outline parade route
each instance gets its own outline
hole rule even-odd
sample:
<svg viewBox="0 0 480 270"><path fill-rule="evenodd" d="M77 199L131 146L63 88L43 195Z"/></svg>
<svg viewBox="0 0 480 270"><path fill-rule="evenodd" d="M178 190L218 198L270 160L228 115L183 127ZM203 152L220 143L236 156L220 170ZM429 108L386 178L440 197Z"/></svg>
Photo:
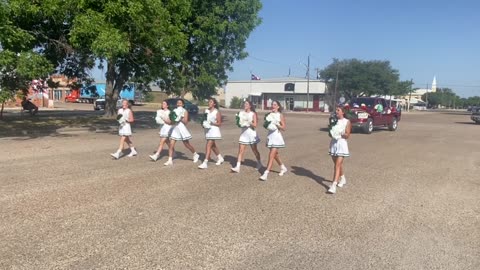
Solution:
<svg viewBox="0 0 480 270"><path fill-rule="evenodd" d="M115 161L109 156L119 146L116 131L96 132L91 130L58 134L45 133L34 136L12 136L0 138L0 269L480 269L480 125L475 125L464 112L438 112L404 113L395 133L382 128L369 135L354 133L349 140L351 155L345 162L347 185L334 195L326 193L332 177L333 165L328 153L327 115L311 113L286 113L287 130L284 134L287 147L279 152L289 171L282 177L278 176L279 167L275 165L266 182L259 181L252 152L248 149L239 174L231 173L230 168L236 161L239 131L235 124L234 111L226 111L219 148L227 161L218 167L211 161L207 170L201 170L191 161L192 155L180 142L176 146L177 154L172 167L162 166L167 159L165 150L157 163L148 158L158 146L158 129L153 119L155 109L147 109L138 112L142 120L139 127L133 126L133 141L140 155L132 158L124 157ZM205 142L201 125L192 121L189 126L193 136L192 144L204 159ZM267 162L266 130L261 126L257 130L262 141L259 145L263 163Z"/></svg>

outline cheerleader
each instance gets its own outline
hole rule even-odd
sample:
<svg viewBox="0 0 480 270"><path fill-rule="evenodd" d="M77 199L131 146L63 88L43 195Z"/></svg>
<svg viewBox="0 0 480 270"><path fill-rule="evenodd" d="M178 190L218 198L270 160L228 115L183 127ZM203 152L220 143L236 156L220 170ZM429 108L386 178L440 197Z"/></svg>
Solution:
<svg viewBox="0 0 480 270"><path fill-rule="evenodd" d="M251 145L250 146L257 160L257 170L261 169L263 166L260 158L260 154L257 148L257 144L261 141L260 140L255 130L257 126L257 115L250 101L245 101L244 106L244 111L242 111L238 114L241 130L241 134L239 140L239 147L236 167L232 167L231 171L238 173L240 172L240 166L243 159L244 153L247 145Z"/></svg>
<svg viewBox="0 0 480 270"><path fill-rule="evenodd" d="M186 148L190 150L193 154L193 161L194 163L198 162L199 158L198 154L190 143L189 141L192 137L186 126L189 120L189 115L188 111L184 109L184 102L182 99L178 99L177 104L177 108L173 110L177 116L176 123L172 123L172 129L170 137L170 141L169 156L168 161L163 165L168 166L173 165L173 160L174 148L177 141L182 141Z"/></svg>
<svg viewBox="0 0 480 270"><path fill-rule="evenodd" d="M210 157L211 152L213 151L217 157L216 165L221 165L224 161L216 143L217 140L221 140L222 138L219 126L220 127L222 123L222 118L221 114L218 109L218 103L216 99L210 98L208 102L208 107L205 111L206 118L201 125L205 128L206 146L206 153L205 158L202 164L197 167L203 169L208 168L208 161Z"/></svg>
<svg viewBox="0 0 480 270"><path fill-rule="evenodd" d="M278 148L285 148L285 143L282 135L280 131L284 131L286 128L286 124L285 119L282 113L281 114L282 109L278 101L272 101L272 110L266 117L266 121L270 122L267 128L268 129L267 142L267 147L270 149L267 167L260 180L266 181L269 173L273 165L274 159L280 166L280 171L279 175L282 176L287 172L287 168L282 162L279 155Z"/></svg>
<svg viewBox="0 0 480 270"><path fill-rule="evenodd" d="M349 152L347 140L351 133L351 124L349 120L344 117L345 109L341 107L337 107L336 111L336 115L338 120L335 126L335 130L339 130L338 135L333 133L332 138L330 145L330 149L329 154L332 156L332 160L334 164L334 169L333 182L328 191L328 193L332 194L336 193L336 187L343 187L346 183L346 179L344 175L343 164L344 158L350 156Z"/></svg>
<svg viewBox="0 0 480 270"><path fill-rule="evenodd" d="M153 161L157 161L163 148L163 147L165 143L169 147L170 143L169 138L170 137L172 128L170 119L169 118L170 111L168 108L168 104L165 100L162 103L162 108L159 110L157 110L155 121L161 126L159 134L160 136L160 141L158 149L155 154L149 156Z"/></svg>
<svg viewBox="0 0 480 270"><path fill-rule="evenodd" d="M133 143L130 138L132 134L131 127L130 123L133 123L134 121L133 111L131 110L129 102L126 100L122 100L122 108L119 109L117 113L117 119L119 123L119 136L121 136L120 140L120 144L118 149L115 153L111 153L111 156L116 159L119 159L121 153L123 149L124 143L127 143L130 149L130 153L126 156L131 157L138 155L134 147Z"/></svg>

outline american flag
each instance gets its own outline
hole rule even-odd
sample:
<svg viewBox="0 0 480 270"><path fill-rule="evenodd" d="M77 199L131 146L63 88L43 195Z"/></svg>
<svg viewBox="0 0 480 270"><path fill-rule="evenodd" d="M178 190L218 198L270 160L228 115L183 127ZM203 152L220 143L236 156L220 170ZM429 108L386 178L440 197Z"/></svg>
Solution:
<svg viewBox="0 0 480 270"><path fill-rule="evenodd" d="M253 74L251 74L251 80L261 80L261 78L260 77Z"/></svg>

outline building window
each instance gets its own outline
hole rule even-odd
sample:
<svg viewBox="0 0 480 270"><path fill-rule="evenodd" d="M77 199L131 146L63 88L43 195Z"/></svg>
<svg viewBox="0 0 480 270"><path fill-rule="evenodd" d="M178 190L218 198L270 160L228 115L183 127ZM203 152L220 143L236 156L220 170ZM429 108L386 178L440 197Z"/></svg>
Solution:
<svg viewBox="0 0 480 270"><path fill-rule="evenodd" d="M58 101L62 99L62 90L55 89L53 90L54 94L54 100Z"/></svg>

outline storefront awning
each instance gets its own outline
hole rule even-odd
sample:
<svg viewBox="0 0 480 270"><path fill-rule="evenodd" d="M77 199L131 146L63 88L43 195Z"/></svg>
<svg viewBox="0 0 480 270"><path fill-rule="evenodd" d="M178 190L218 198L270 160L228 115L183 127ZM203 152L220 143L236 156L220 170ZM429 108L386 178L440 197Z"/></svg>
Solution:
<svg viewBox="0 0 480 270"><path fill-rule="evenodd" d="M260 96L263 94L261 93L250 93L249 96Z"/></svg>

